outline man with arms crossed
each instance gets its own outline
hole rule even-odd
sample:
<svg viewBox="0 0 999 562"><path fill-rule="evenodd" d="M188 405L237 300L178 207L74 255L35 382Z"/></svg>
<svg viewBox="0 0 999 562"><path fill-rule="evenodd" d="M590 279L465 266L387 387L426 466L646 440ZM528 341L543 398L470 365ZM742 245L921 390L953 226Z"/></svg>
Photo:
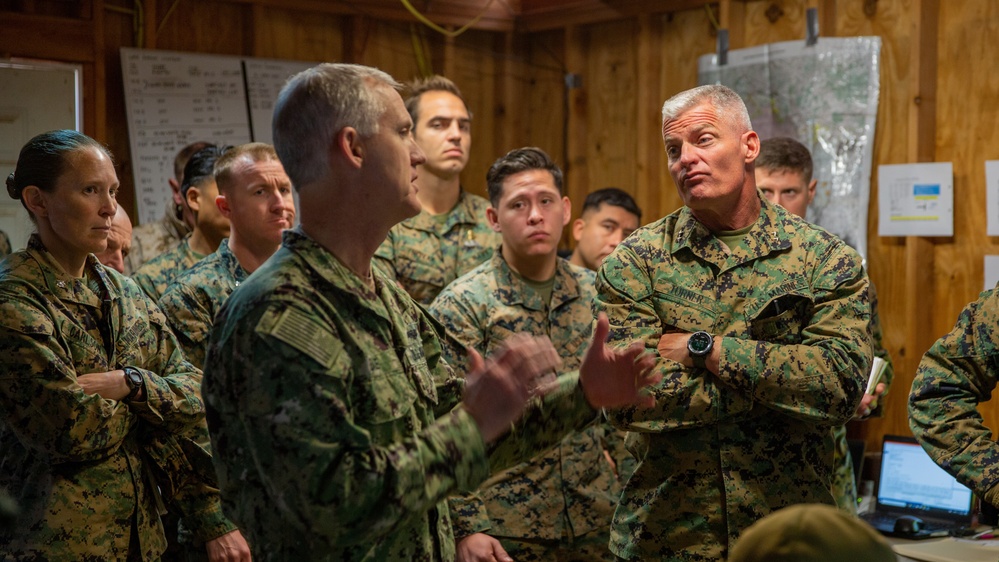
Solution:
<svg viewBox="0 0 999 562"><path fill-rule="evenodd" d="M563 372L579 369L592 329L593 273L557 257L558 242L571 214L570 201L562 192L562 172L541 149L530 147L513 150L493 163L486 177L492 206L486 212L492 227L502 235L502 245L493 257L447 287L431 305L430 312L462 347L445 346L447 360L458 366L467 346L484 355L494 352L511 334L522 333L548 337L561 355ZM484 562L509 556L518 561L597 561L614 560L607 547L609 524L621 488L607 452L609 439L624 439L603 422L567 435L558 445L492 478L474 494L449 499L458 543L458 562Z"/></svg>
<svg viewBox="0 0 999 562"><path fill-rule="evenodd" d="M440 327L396 283L372 267L372 257L391 227L421 210L413 184L424 156L412 138L412 121L390 75L360 65L324 64L294 76L280 93L274 116L274 145L301 200L301 226L284 233L282 247L229 297L216 319L207 355L203 391L224 506L247 536L255 560L452 560L456 554L445 497L474 489L489 473L556 441L571 427L579 427L597 416L593 408L649 402L640 390L656 379L645 375L652 362L638 345L615 353L602 344L607 333L606 318L599 322L579 375L550 380L546 376L559 367L557 354L547 340L520 335L486 361L473 353L470 372L462 379L441 359ZM544 407L528 406L533 397L547 394Z"/></svg>
<svg viewBox="0 0 999 562"><path fill-rule="evenodd" d="M628 560L723 561L743 529L773 511L794 503L833 503L831 428L850 419L861 399L872 354L869 331L868 281L857 254L838 238L787 213L761 197L755 186L754 165L760 146L744 104L735 92L723 86L704 86L678 94L664 103L662 129L669 170L685 205L676 212L636 231L604 261L598 274L596 310L608 313L613 341L642 340L648 349L658 348L661 358L656 370L665 377L655 390L656 406L643 411L628 408L610 412L611 421L630 432L629 443L639 462L622 495L611 530L611 551Z"/></svg>
<svg viewBox="0 0 999 562"><path fill-rule="evenodd" d="M488 203L484 198L465 192L460 185L460 174L468 162L471 140L471 118L460 92L453 82L441 76L434 76L410 84L406 107L414 123L413 138L426 156L416 183L421 212L393 227L385 241L376 252L379 264L418 302L428 306L445 286L491 256L500 239L488 226L485 214Z"/></svg>

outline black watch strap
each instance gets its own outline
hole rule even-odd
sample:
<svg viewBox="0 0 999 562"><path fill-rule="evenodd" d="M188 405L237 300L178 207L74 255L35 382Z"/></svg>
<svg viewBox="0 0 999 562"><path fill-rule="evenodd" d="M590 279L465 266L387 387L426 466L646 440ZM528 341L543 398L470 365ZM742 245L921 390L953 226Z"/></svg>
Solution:
<svg viewBox="0 0 999 562"><path fill-rule="evenodd" d="M129 394L122 399L125 402L130 402L138 395L144 384L144 380L140 372L136 368L125 366L123 370L126 384L129 388Z"/></svg>

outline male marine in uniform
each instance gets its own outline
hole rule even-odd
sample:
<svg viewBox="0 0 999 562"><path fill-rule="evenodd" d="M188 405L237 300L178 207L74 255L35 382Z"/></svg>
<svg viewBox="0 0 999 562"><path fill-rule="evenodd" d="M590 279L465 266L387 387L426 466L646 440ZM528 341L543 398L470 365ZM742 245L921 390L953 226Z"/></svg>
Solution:
<svg viewBox="0 0 999 562"><path fill-rule="evenodd" d="M373 254L392 226L420 211L413 184L424 155L412 139L412 121L391 77L376 69L357 65L323 64L294 76L280 93L274 116L275 148L300 198L301 226L284 234L281 248L231 295L217 317L207 356L203 390L224 507L246 533L255 560L372 561L395 560L443 561L455 558L453 534L445 497L472 490L494 470L556 442L568 430L596 418L595 408L649 402L641 390L657 378L645 376L652 363L637 345L616 353L603 345L608 323L599 321L579 374L551 381L546 375L558 368L558 356L549 341L520 334L487 361L473 354L468 374L462 379L441 359L441 328L391 279L372 266ZM544 408L527 405L545 394Z"/></svg>
<svg viewBox="0 0 999 562"><path fill-rule="evenodd" d="M774 510L795 503L833 503L831 428L849 421L861 399L872 354L869 332L868 282L858 255L838 238L790 214L760 197L754 181L754 163L759 151L759 138L752 129L745 105L735 92L722 86L704 86L678 94L664 103L662 131L669 168L685 207L638 230L605 259L598 274L596 310L609 314L613 341L638 339L661 353L657 369L665 378L655 391L656 405L645 411L626 409L610 412L612 422L629 431L629 444L639 463L623 493L611 527L611 551L628 560L723 561L742 530Z"/></svg>
<svg viewBox="0 0 999 562"><path fill-rule="evenodd" d="M978 299L964 307L951 331L936 342L923 356L914 379L909 397L909 426L916 438L936 463L994 507L999 505L999 446L993 438L993 431L984 425L978 405L990 399L999 379L999 289L994 288L980 294Z"/></svg>
<svg viewBox="0 0 999 562"><path fill-rule="evenodd" d="M216 251L179 276L160 298L159 305L166 315L187 359L199 368L203 368L208 339L217 312L236 287L280 247L282 233L294 224L295 209L291 183L272 146L260 142L233 147L216 160L213 171L219 194L215 202L221 214L230 221L230 236L221 243Z"/></svg>
<svg viewBox="0 0 999 562"><path fill-rule="evenodd" d="M558 243L571 211L569 199L562 194L562 172L541 149L530 147L513 150L496 161L486 175L491 205L487 212L490 225L502 235L502 246L491 259L449 285L430 306L430 314L440 321L461 347L446 346L448 362L459 365L467 346L486 356L515 332L549 337L562 358L562 372L578 369L592 331L593 273L557 257ZM449 499L457 540L458 562L488 561L499 551L518 561L599 561L614 560L607 547L609 526L620 488L608 450L610 441L623 445L623 437L603 422L569 434L556 446L492 478L474 494Z"/></svg>
<svg viewBox="0 0 999 562"><path fill-rule="evenodd" d="M414 138L426 157L416 183L422 209L419 214L403 221L392 229L376 253L379 263L418 302L428 306L445 286L491 256L500 239L489 227L485 214L489 202L482 197L466 192L460 185L460 174L467 164L470 152L472 118L456 85L441 75L413 82L405 105L414 122Z"/></svg>

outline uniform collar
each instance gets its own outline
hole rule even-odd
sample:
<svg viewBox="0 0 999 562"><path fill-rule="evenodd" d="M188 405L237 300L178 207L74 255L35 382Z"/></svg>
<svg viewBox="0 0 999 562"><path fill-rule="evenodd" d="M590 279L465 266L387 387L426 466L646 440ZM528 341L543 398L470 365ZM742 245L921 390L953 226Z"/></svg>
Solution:
<svg viewBox="0 0 999 562"><path fill-rule="evenodd" d="M444 224L443 232L447 232L459 224L477 224L479 221L473 201L462 188L459 193L458 200L452 210L447 213L447 218ZM402 222L406 226L413 229L431 232L437 232L439 228L438 223L434 216L422 209L419 214Z"/></svg>
<svg viewBox="0 0 999 562"><path fill-rule="evenodd" d="M518 305L528 309L536 311L555 310L580 296L580 289L578 281L573 274L569 262L562 258L556 258L555 279L550 303L545 303L541 300L540 295L526 284L521 277L513 271L503 257L501 245L494 251L491 261L491 267L496 273L496 282L499 289L498 294L498 299L506 305Z"/></svg>
<svg viewBox="0 0 999 562"><path fill-rule="evenodd" d="M219 261L225 269L235 281L237 286L249 275L246 272L241 266L238 260L230 248L228 243L229 239L225 237L221 242L217 251Z"/></svg>
<svg viewBox="0 0 999 562"><path fill-rule="evenodd" d="M120 295L119 289L111 280L106 268L99 262L92 253L87 256L84 268L85 276L81 278L77 278L65 272L63 268L47 250L37 233L33 233L30 237L25 251L38 263L42 280L48 291L62 301L79 303L89 306L99 307L103 298L111 300L117 299ZM101 290L96 295L87 283L87 273L97 281Z"/></svg>
<svg viewBox="0 0 999 562"><path fill-rule="evenodd" d="M687 249L702 259L720 265L724 262L738 264L765 256L773 252L789 249L792 245L792 237L795 230L792 224L795 219L781 207L772 204L763 197L758 195L761 202L760 214L750 230L745 236L745 247L738 247L729 252L712 232L695 218L690 209L685 206L681 209L677 222L673 246L671 253L675 255L682 250Z"/></svg>

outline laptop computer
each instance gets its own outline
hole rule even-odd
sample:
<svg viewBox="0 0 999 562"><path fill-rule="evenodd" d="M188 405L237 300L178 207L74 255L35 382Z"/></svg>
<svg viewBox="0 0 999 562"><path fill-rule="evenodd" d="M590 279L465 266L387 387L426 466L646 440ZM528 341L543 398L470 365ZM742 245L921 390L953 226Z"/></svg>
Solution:
<svg viewBox="0 0 999 562"><path fill-rule="evenodd" d="M860 516L884 535L909 539L921 539L956 534L972 525L974 496L971 490L958 482L955 478L938 466L913 438L887 435L883 438L879 480L877 488L877 502L873 512ZM919 520L913 526L913 518ZM903 521L897 524L900 517Z"/></svg>

